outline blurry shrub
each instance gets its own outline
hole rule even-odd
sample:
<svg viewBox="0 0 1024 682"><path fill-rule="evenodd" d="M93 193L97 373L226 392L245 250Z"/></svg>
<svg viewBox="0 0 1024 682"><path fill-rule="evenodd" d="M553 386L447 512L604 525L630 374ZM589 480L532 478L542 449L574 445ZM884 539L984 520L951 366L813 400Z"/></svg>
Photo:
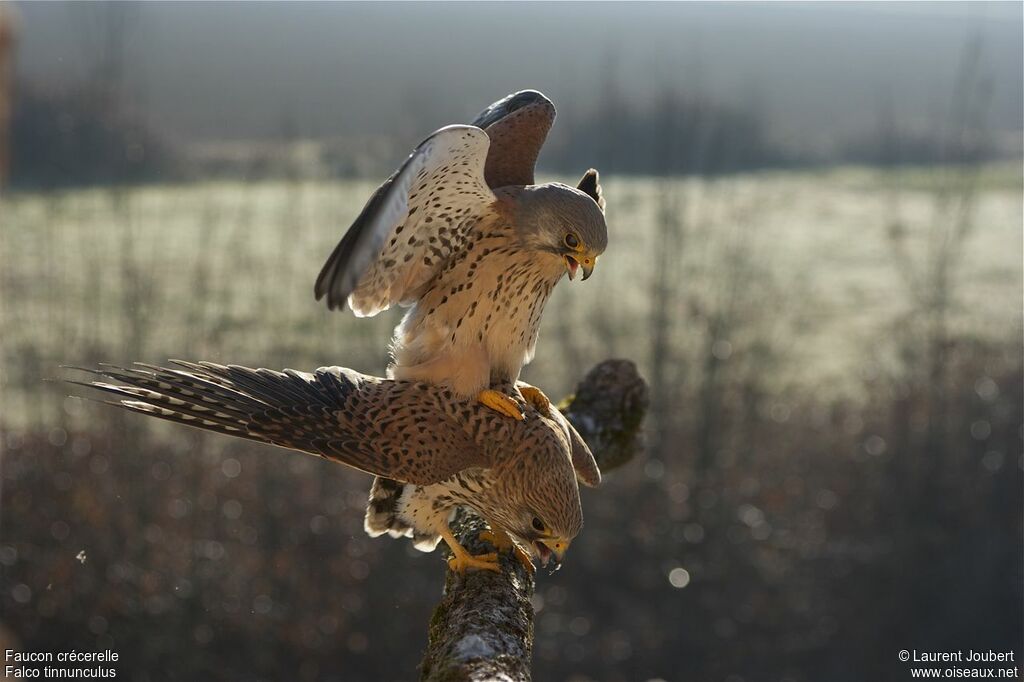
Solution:
<svg viewBox="0 0 1024 682"><path fill-rule="evenodd" d="M24 83L19 83L16 88L11 130L12 136L11 183L13 187L49 189L54 188L154 181L179 176L179 168L171 151L141 118L131 113L116 101L83 90L58 94L44 92Z"/></svg>
<svg viewBox="0 0 1024 682"><path fill-rule="evenodd" d="M650 103L635 105L624 100L609 102L560 130L560 136L568 141L553 140L543 159L546 164L563 172L574 172L593 166L612 173L716 175L770 167L789 167L798 160L786 150L772 144L767 136L768 122L763 112L717 101L699 92L683 93L667 88ZM652 135L652 131L660 131L663 135Z"/></svg>

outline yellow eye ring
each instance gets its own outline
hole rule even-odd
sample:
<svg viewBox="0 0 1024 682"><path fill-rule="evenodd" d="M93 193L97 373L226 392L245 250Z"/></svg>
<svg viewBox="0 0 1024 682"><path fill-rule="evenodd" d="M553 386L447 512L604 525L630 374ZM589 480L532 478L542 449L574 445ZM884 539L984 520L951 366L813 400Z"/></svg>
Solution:
<svg viewBox="0 0 1024 682"><path fill-rule="evenodd" d="M579 239L574 233L570 233L565 236L564 241L569 248L576 249L579 247Z"/></svg>
<svg viewBox="0 0 1024 682"><path fill-rule="evenodd" d="M533 528L539 532L543 532L545 529L544 523L537 517L533 517L532 524Z"/></svg>

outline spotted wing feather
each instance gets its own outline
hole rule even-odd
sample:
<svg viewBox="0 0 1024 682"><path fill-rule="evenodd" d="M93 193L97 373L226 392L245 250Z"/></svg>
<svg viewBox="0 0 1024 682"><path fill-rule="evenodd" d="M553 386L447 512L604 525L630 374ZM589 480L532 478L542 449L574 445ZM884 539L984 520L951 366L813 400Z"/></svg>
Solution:
<svg viewBox="0 0 1024 682"><path fill-rule="evenodd" d="M489 144L488 135L476 126L454 125L440 129L418 146L399 170L376 191L324 265L315 285L316 300L326 297L329 309L341 308L347 302L357 316L372 316L396 304L410 305L418 298L422 288L440 271L451 255L463 249L468 234L479 221L491 211L496 198L484 180L484 170Z"/></svg>
<svg viewBox="0 0 1024 682"><path fill-rule="evenodd" d="M442 389L424 384L385 380L337 367L321 368L312 373L175 361L177 369L138 364L132 368L103 366L91 372L104 379L81 384L112 394L119 399L112 405L174 422L321 456L372 474L420 486L441 481L466 468L487 466L491 460L467 426L474 419L460 420L460 410L476 411L476 406L464 406Z"/></svg>

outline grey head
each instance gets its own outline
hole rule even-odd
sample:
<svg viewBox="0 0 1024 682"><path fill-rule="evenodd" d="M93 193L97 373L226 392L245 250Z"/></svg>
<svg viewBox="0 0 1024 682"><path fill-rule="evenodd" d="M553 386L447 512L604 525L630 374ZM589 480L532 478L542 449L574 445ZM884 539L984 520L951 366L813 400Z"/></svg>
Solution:
<svg viewBox="0 0 1024 682"><path fill-rule="evenodd" d="M582 269L584 281L591 275L597 260L607 247L608 234L604 211L604 202L596 170L590 169L576 188L560 183L550 183L523 187L517 198L516 221L520 237L529 248L554 255L563 260L570 278L574 279L578 268Z"/></svg>

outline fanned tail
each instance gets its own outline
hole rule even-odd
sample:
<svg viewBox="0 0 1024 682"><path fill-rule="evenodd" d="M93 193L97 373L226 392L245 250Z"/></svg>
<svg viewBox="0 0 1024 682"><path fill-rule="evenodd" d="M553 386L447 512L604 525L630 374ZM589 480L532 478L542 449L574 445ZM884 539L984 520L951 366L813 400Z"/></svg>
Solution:
<svg viewBox="0 0 1024 682"><path fill-rule="evenodd" d="M104 402L135 412L210 431L304 451L325 456L323 420L341 407L361 383L362 375L340 368L322 368L311 374L293 370L277 371L203 362L197 363L173 360L176 369L136 362L131 368L103 364L97 369L71 367L102 378L90 382L66 380L71 383L96 389L116 396L117 400ZM336 455L336 441L330 448L332 455Z"/></svg>
<svg viewBox="0 0 1024 682"><path fill-rule="evenodd" d="M116 400L103 401L127 410L210 431L318 455L375 475L420 486L443 481L464 468L489 465L488 455L473 438L468 418L475 410L480 419L500 420L474 401L458 401L448 389L417 382L391 381L339 367L323 367L312 373L172 360L170 368L135 362L131 367L100 365L97 369L77 368L95 375L93 381L69 381L116 396Z"/></svg>

